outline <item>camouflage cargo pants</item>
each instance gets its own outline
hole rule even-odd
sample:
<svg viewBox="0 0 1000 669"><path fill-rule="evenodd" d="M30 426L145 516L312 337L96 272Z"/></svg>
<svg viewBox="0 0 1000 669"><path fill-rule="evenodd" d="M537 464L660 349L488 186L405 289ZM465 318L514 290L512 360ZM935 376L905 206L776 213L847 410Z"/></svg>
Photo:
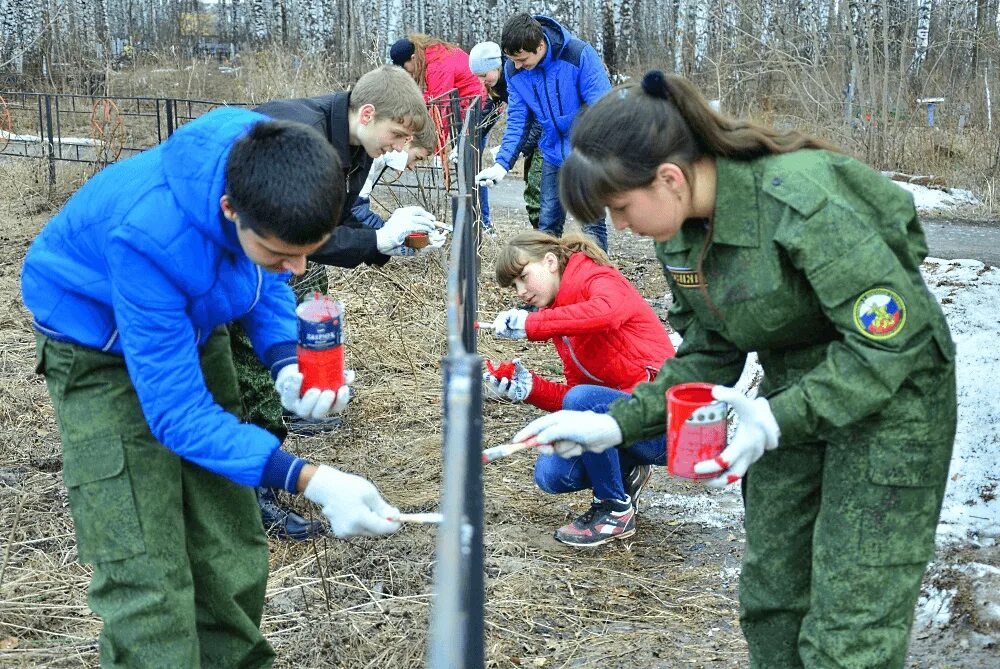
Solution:
<svg viewBox="0 0 1000 669"><path fill-rule="evenodd" d="M282 439L286 436L286 430L282 420L282 407L269 371L260 361L254 351L248 336L238 323L234 323L229 326L233 358L236 369L243 409L242 418L245 422L249 422L267 429ZM299 303L308 295L315 292L326 293L329 285L325 266L308 261L305 273L301 277L293 276L289 282L295 294Z"/></svg>
<svg viewBox="0 0 1000 669"><path fill-rule="evenodd" d="M122 358L37 335L37 370L44 375L56 413L63 444L64 478L74 523L80 561L95 565L88 595L89 606L104 622L99 642L101 667L270 667L274 653L259 630L268 570L268 549L253 488L241 486L186 461L169 451L151 435ZM226 331L220 327L204 347L201 359L205 380L216 401L231 412L239 412L239 399Z"/></svg>
<svg viewBox="0 0 1000 669"><path fill-rule="evenodd" d="M529 220L532 227L538 230L540 211L540 189L542 166L543 161L540 153L537 149L525 156L525 178L524 199Z"/></svg>
<svg viewBox="0 0 1000 669"><path fill-rule="evenodd" d="M747 543L740 584L741 624L750 649L751 667L758 669L824 668L851 669L899 669L904 666L915 607L927 562L931 559L955 433L956 409L954 366L941 358L939 369L908 378L887 409L825 442L782 444L752 466L745 481Z"/></svg>

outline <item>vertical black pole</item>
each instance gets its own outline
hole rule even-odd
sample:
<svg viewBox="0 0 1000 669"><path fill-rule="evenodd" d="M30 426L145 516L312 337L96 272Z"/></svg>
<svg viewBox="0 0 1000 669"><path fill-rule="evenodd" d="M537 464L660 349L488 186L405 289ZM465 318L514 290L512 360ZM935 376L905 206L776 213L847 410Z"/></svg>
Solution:
<svg viewBox="0 0 1000 669"><path fill-rule="evenodd" d="M54 186L56 181L55 158L54 152L55 150L54 142L52 108L51 95L45 94L45 114L47 142L48 166L48 182L50 186Z"/></svg>
<svg viewBox="0 0 1000 669"><path fill-rule="evenodd" d="M175 101L172 99L165 99L166 107L167 138L169 138L172 134L174 130L174 105Z"/></svg>

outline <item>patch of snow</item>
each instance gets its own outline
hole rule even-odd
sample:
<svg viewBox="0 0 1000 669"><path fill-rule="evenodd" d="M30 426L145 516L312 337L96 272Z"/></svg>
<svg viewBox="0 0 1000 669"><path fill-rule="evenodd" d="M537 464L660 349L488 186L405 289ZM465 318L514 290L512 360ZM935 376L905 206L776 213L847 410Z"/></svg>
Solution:
<svg viewBox="0 0 1000 669"><path fill-rule="evenodd" d="M921 629L930 628L941 628L949 625L951 613L951 602L956 593L956 589L939 589L933 586L929 586L922 592L918 602L915 616L914 625Z"/></svg>
<svg viewBox="0 0 1000 669"><path fill-rule="evenodd" d="M896 185L913 194L915 206L918 212L923 213L933 211L939 211L957 206L980 204L978 198L970 191L954 188L936 189L909 183L894 181Z"/></svg>

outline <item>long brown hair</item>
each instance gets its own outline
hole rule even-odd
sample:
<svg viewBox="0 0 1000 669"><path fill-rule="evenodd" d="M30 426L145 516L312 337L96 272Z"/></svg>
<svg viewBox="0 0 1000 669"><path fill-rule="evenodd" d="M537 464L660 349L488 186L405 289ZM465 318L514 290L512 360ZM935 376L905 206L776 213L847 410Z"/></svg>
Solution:
<svg viewBox="0 0 1000 669"><path fill-rule="evenodd" d="M606 202L616 194L651 184L660 164L675 163L691 181L692 165L703 157L724 157L749 160L766 155L786 153L804 148L836 150L833 146L797 131L783 131L728 117L714 111L695 86L683 78L653 70L640 83L628 83L615 88L578 116L571 138L572 151L560 170L560 195L566 209L580 220L595 220L603 216Z"/></svg>
<svg viewBox="0 0 1000 669"><path fill-rule="evenodd" d="M509 287L513 285L516 278L520 276L525 266L530 263L541 261L547 253L553 253L558 260L560 275L564 272L570 257L576 253L583 253L599 265L614 267L608 256L591 237L576 233L567 234L560 238L534 230L519 233L510 239L500 251L496 263L496 278L500 286Z"/></svg>
<svg viewBox="0 0 1000 669"><path fill-rule="evenodd" d="M560 196L566 210L579 220L595 220L603 215L607 201L617 194L652 184L661 163L676 164L693 184L693 164L704 157L723 157L745 160L807 148L837 150L832 145L797 131L782 131L725 116L713 110L695 86L683 78L654 70L647 73L641 83L628 83L615 88L578 116L571 138L572 151L560 169ZM699 253L696 271L703 275L703 263L712 242L714 223L709 221L706 241ZM702 292L712 311L721 316L709 296L703 279Z"/></svg>
<svg viewBox="0 0 1000 669"><path fill-rule="evenodd" d="M441 45L450 50L460 48L457 44L441 40L422 33L411 33L407 36L414 47L414 55L413 59L414 67L413 77L417 83L422 89L426 88L426 61L425 52L427 48L438 45Z"/></svg>

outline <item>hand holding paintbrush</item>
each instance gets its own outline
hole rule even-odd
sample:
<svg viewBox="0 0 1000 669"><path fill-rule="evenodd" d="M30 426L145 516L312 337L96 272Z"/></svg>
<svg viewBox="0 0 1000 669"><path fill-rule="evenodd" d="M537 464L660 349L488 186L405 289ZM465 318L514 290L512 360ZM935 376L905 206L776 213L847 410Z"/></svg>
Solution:
<svg viewBox="0 0 1000 669"><path fill-rule="evenodd" d="M527 441L504 444L485 449L482 453L482 462L487 463L503 457L505 457L523 450L536 447L540 445L535 437L531 437Z"/></svg>

